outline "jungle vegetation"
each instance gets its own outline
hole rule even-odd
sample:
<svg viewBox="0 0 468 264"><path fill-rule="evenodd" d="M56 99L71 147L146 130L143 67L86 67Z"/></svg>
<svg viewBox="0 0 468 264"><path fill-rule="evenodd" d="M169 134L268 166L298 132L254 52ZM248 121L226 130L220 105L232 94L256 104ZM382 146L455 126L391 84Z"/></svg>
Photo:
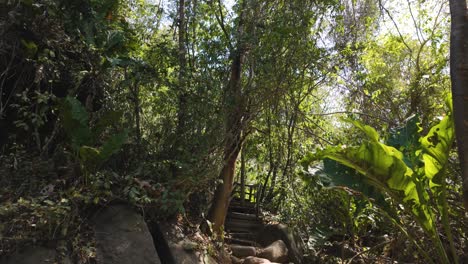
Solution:
<svg viewBox="0 0 468 264"><path fill-rule="evenodd" d="M465 0L166 0L0 0L0 254L7 254L23 244L70 237L68 246L81 263L88 263L93 256L86 219L88 211L118 199L146 209L148 218L168 219L181 214L199 224L208 223L213 234L220 240L234 181L256 184L257 202L271 220L288 224L298 230L307 247L307 254L318 263L457 263L468 262L468 101L468 23Z"/></svg>

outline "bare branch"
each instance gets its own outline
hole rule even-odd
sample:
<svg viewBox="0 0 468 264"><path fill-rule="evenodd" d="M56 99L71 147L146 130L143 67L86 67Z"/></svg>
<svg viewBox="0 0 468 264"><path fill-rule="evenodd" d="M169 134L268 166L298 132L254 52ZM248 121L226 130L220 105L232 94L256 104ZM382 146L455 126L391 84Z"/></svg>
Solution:
<svg viewBox="0 0 468 264"><path fill-rule="evenodd" d="M361 115L377 119L390 123L390 120L389 120L385 118L361 112L347 111L336 111L338 112L322 113L311 113L308 115L320 116L324 116L340 114L354 114Z"/></svg>
<svg viewBox="0 0 468 264"><path fill-rule="evenodd" d="M396 22L388 9L384 7L381 0L379 0L379 5L382 10L388 15L395 27L401 40L403 43L407 48L410 52L411 55L413 52L412 50L405 40Z"/></svg>
<svg viewBox="0 0 468 264"><path fill-rule="evenodd" d="M222 7L221 0L217 0L218 7L220 15L218 16L219 15L215 12L216 19L219 24L228 42L228 44L230 48L230 50L234 50L234 48L232 44L231 39L225 27L225 23L224 18Z"/></svg>

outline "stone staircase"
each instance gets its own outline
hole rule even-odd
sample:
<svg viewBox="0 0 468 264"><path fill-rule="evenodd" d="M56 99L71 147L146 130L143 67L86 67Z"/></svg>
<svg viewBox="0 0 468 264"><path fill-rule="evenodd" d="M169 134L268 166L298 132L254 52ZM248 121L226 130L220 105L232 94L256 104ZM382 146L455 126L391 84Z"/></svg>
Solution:
<svg viewBox="0 0 468 264"><path fill-rule="evenodd" d="M239 198L233 198L230 204L228 211L227 217L225 223L225 229L229 235L226 239L229 244L233 244L251 246L259 246L255 241L257 232L263 227L263 223L261 218L259 217L256 205L255 203L245 199L243 203Z"/></svg>
<svg viewBox="0 0 468 264"><path fill-rule="evenodd" d="M270 263L274 264L285 263L289 263L289 253L291 245L288 235L282 232L279 225L266 225L263 221L259 214L259 209L256 195L258 191L258 185L242 185L236 182L233 189L230 203L225 223L225 230L227 234L224 241L229 245L231 251L231 260L233 264L247 264ZM294 263L301 264L302 262L294 259L295 256L292 250L291 259Z"/></svg>

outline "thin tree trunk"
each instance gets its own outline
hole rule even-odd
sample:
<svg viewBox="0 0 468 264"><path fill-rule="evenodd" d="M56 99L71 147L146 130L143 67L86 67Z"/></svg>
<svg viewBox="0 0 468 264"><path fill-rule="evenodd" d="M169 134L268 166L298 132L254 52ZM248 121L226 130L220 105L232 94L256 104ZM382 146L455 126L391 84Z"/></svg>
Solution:
<svg viewBox="0 0 468 264"><path fill-rule="evenodd" d="M140 121L141 121L140 117L140 113L141 109L140 108L139 89L139 84L136 80L134 83L133 95L134 103L135 124L135 129L137 141L138 155L140 155L141 147L141 126Z"/></svg>
<svg viewBox="0 0 468 264"><path fill-rule="evenodd" d="M187 105L187 82L186 78L187 72L186 43L186 29L185 6L185 0L179 0L178 13L178 57L179 63L178 84L179 88L178 105L178 120L176 131L176 135L178 138L177 142L183 143L184 137L186 136L187 116L188 112Z"/></svg>
<svg viewBox="0 0 468 264"><path fill-rule="evenodd" d="M452 94L454 111L454 115L456 138L460 163L462 171L463 189L465 210L468 210L468 22L467 5L466 0L450 0L451 23L450 50L450 68L452 87Z"/></svg>
<svg viewBox="0 0 468 264"><path fill-rule="evenodd" d="M246 175L245 156L245 148L243 147L241 151L241 171L240 175L241 191L240 190L241 205L244 205L245 203L245 187Z"/></svg>
<svg viewBox="0 0 468 264"><path fill-rule="evenodd" d="M270 188L269 187L268 193L265 197L264 201L268 204L269 203L273 200L274 196L274 192L276 187L277 179L278 164L274 164L274 166L272 170L272 176Z"/></svg>
<svg viewBox="0 0 468 264"><path fill-rule="evenodd" d="M292 164L293 152L293 141L296 124L297 115L298 107L294 107L294 112L288 121L287 134L287 147L286 162L282 170L282 175L280 184L280 188L274 193L274 197L284 197L286 194L286 184L290 179L290 173ZM283 199L277 199L273 207L276 212L281 206L284 201Z"/></svg>
<svg viewBox="0 0 468 264"><path fill-rule="evenodd" d="M270 160L270 162L269 169L266 177L262 184L260 186L259 194L257 200L259 204L262 203L264 198L266 187L270 179L272 172L272 164Z"/></svg>
<svg viewBox="0 0 468 264"><path fill-rule="evenodd" d="M246 51L246 47L243 39L244 33L244 18L246 7L246 1L242 1L239 16L239 20L237 28L237 47L232 52L231 56L232 60L230 77L228 86L226 88L224 98L224 104L226 117L225 132L225 146L224 151L223 166L220 173L219 178L222 182L217 187L214 196L214 200L208 214L208 220L211 221L214 233L220 234L224 225L230 200L231 193L233 188L233 182L235 174L235 164L242 146L243 140L242 134L246 125L248 114L246 110L244 97L242 93L242 67L244 63L244 56Z"/></svg>
<svg viewBox="0 0 468 264"><path fill-rule="evenodd" d="M268 137L268 141L269 159L269 169L267 175L263 184L261 188L260 193L258 200L258 204L263 203L265 196L267 186L275 166L276 166L273 159L273 146L271 136L271 119L269 115L267 117Z"/></svg>
<svg viewBox="0 0 468 264"><path fill-rule="evenodd" d="M208 220L212 222L213 226L214 233L220 233L225 221L231 193L233 186L233 181L235 173L235 166L242 144L241 140L242 126L242 120L244 115L242 103L241 84L241 71L243 60L243 52L240 48L234 56L231 68L230 82L227 88L226 95L226 131L225 146L223 164L219 177L223 181L217 187L215 192L213 204L208 213Z"/></svg>

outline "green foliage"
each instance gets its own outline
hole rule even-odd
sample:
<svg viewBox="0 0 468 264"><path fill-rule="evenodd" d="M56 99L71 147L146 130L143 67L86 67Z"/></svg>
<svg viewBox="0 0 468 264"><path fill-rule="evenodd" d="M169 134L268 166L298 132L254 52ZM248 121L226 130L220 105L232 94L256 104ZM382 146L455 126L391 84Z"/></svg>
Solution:
<svg viewBox="0 0 468 264"><path fill-rule="evenodd" d="M23 46L26 57L30 58L34 58L38 50L38 48L36 44L32 41L24 40L26 39L21 39L21 43Z"/></svg>
<svg viewBox="0 0 468 264"><path fill-rule="evenodd" d="M75 237L68 248L83 248L85 263L93 254L91 241L85 245L78 240L88 238L80 228L82 219L78 215L90 206L103 205L115 198L123 199L145 209L145 213L157 210L158 217L182 213L202 214L213 190L225 154L222 150L231 131L225 131L228 119L224 109L232 101L227 92L233 55L238 44L243 52L238 113L242 120L233 127L241 129L247 182L261 186L258 191L261 207L274 212L273 220L284 222L301 230L301 235L321 250L333 243L354 249L358 258L389 253L374 247L379 236L388 235L391 251L399 252L395 244L405 245L406 257L390 256L399 262L416 262L412 248L400 236L403 232L428 250L428 241L421 236L423 228L436 245L441 225L446 229L441 240L464 241L463 211L454 205L460 188L454 162L447 166L453 137L450 115L430 129L430 124L443 108L440 98L449 89L447 29L448 16L439 1L415 1L412 5L416 32L406 28L398 32L388 28L399 22L400 17L379 13L384 8L400 8L396 1L348 0L235 1L232 9L225 7L226 1L186 1L185 43L178 43L177 34L177 5L160 5L158 1L90 0L6 1L1 11L0 78L0 167L1 200L0 212L1 232L4 237L34 238L40 236L55 239L64 227L69 237ZM313 168L300 168L300 159L313 148L328 148L309 157L324 161ZM350 121L355 126L351 129L336 118L335 111L362 122ZM180 49L185 47L185 65L181 65ZM451 238L446 226L456 231L456 239ZM201 198L189 200L193 192L200 193ZM450 182L448 186L444 172L448 166ZM179 133L179 117L185 119ZM425 137L418 136L421 131L429 132ZM178 78L183 69L184 81ZM365 263L378 261L364 258ZM77 181L84 174L85 181Z"/></svg>
<svg viewBox="0 0 468 264"><path fill-rule="evenodd" d="M42 128L48 121L48 114L51 109L50 104L55 101L56 97L51 93L47 91L42 92L42 91L26 89L23 92L16 94L16 102L9 106L16 111L20 117L15 120L14 123L16 127L28 132L38 133L38 129Z"/></svg>
<svg viewBox="0 0 468 264"><path fill-rule="evenodd" d="M80 161L86 171L95 171L116 152L120 150L122 146L126 143L128 136L127 130L113 135L103 142L100 147L96 147L102 133L115 122L119 120L121 115L120 113L111 111L104 114L93 129L89 126L89 115L81 103L75 98L68 96L61 101L60 107L61 119L64 128L70 138L72 147L78 155Z"/></svg>
<svg viewBox="0 0 468 264"><path fill-rule="evenodd" d="M404 155L403 159L407 165L415 164L417 157L416 150L421 148L419 141L420 125L418 116L413 116L407 119L402 127L392 130L386 141L387 144L396 148L401 151Z"/></svg>
<svg viewBox="0 0 468 264"><path fill-rule="evenodd" d="M379 189L372 185L366 182L362 175L355 170L340 163L332 159L326 158L323 161L323 170L319 171L311 177L311 175L307 175L306 179L316 178L317 176L321 176L321 181L327 185L324 186L330 187L334 187L345 186L361 193L368 197L373 199L373 202L382 207L387 209L389 205L385 200L385 198L379 190Z"/></svg>
<svg viewBox="0 0 468 264"><path fill-rule="evenodd" d="M84 145L93 145L93 138L91 132L89 128L89 116L86 110L79 101L75 98L69 96L61 101L60 107L61 121L66 133L69 135L71 142L72 147L77 150Z"/></svg>
<svg viewBox="0 0 468 264"><path fill-rule="evenodd" d="M444 69L448 67L447 32L449 25L448 15L439 11L445 8L444 4L439 1L417 1L412 5L402 6L392 1L377 4L371 1L344 1L343 15L345 19L337 24L345 31L335 36L338 47L340 51L337 84L345 91L350 93L343 99L347 109L354 111L359 110L372 116L361 116L365 123L370 125L378 131L383 132L403 126L409 117L417 115L420 120L420 127L427 128L443 106L438 99L450 90L449 77ZM412 17L414 23L406 24L406 17ZM369 20L370 25L361 20ZM382 12L379 17L379 8Z"/></svg>
<svg viewBox="0 0 468 264"><path fill-rule="evenodd" d="M49 237L58 236L67 236L67 221L71 221L65 217L70 214L72 208L68 199L62 199L61 201L57 202L47 199L37 199L33 198L29 199L24 198L20 198L17 202L13 203L10 202L5 204L0 207L0 217L5 218L19 217L15 214L20 214L27 217L18 218L19 221L15 224L14 228L24 228L23 236L27 237L32 236L40 237L43 236ZM3 235L7 232L12 232L12 230L6 230L8 227L4 225L0 225L0 231ZM44 230L46 233L41 234ZM34 233L38 231L38 235ZM56 235L55 232L59 232Z"/></svg>
<svg viewBox="0 0 468 264"><path fill-rule="evenodd" d="M349 121L367 136L359 147L329 148L309 155L304 159L305 165L316 159L329 158L357 171L364 176L366 182L375 187L395 200L397 204L402 203L405 209L410 211L429 237L435 241L437 247L441 247L436 226L434 211L430 200L431 196L439 198L443 189L439 187L445 184L445 175L444 169L447 163L450 150L454 140L454 130L450 104L449 112L438 124L431 128L428 135L420 138L421 149L416 151L418 158L420 162L411 167L405 163L403 153L395 148L380 142L379 136L374 129L357 121ZM445 252L442 247L439 252ZM442 207L440 201L437 205ZM439 214L444 214L441 210ZM446 261L442 255L442 260Z"/></svg>

